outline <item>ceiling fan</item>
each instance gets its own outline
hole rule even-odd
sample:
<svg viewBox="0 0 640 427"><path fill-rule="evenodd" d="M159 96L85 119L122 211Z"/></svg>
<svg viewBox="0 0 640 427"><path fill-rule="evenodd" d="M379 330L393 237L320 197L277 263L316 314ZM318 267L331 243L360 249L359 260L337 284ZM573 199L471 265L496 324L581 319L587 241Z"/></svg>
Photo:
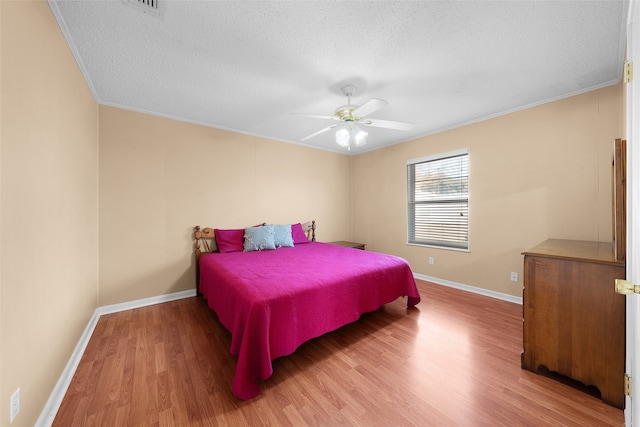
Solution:
<svg viewBox="0 0 640 427"><path fill-rule="evenodd" d="M358 125L362 125L397 130L409 130L413 128L413 123L367 118L365 117L387 105L386 101L380 99L374 98L367 102L361 106L351 104L351 97L356 93L356 87L353 85L346 85L341 89L349 102L345 105L341 106L336 109L333 116L327 116L298 113L293 114L306 117L331 120L339 122L311 134L301 139L301 141L306 141L323 133L336 128L336 143L350 150L352 140L356 146L361 146L365 144L368 133L358 127Z"/></svg>

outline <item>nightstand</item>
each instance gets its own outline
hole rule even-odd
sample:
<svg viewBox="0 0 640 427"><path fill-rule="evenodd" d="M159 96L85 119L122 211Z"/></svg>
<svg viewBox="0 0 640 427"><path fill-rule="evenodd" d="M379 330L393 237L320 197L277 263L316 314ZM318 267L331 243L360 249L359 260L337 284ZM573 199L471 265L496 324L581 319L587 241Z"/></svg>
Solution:
<svg viewBox="0 0 640 427"><path fill-rule="evenodd" d="M365 244L361 243L346 241L336 241L332 242L327 242L334 245L352 248L363 250L365 249Z"/></svg>

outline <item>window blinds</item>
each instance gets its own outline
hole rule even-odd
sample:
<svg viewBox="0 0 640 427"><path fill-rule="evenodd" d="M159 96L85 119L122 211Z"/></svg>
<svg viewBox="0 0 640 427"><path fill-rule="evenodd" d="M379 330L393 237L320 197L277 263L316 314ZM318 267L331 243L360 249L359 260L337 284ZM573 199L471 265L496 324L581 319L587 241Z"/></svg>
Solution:
<svg viewBox="0 0 640 427"><path fill-rule="evenodd" d="M469 225L468 210L468 161L469 153L467 149L461 152L450 153L440 156L408 162L408 243L415 244L468 250Z"/></svg>

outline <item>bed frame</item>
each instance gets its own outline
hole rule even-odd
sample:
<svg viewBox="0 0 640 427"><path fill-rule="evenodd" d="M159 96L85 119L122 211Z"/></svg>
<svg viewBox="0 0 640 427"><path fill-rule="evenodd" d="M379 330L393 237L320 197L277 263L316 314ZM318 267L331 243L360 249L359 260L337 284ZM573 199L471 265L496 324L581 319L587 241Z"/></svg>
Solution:
<svg viewBox="0 0 640 427"><path fill-rule="evenodd" d="M196 287L197 295L201 295L199 290L200 284L200 277L199 260L202 255L208 253L217 252L217 246L215 240L214 228L208 227L202 228L199 226L195 226L194 230L195 250L196 272ZM316 224L315 220L302 223L301 222L303 230L311 241L316 241L315 231L316 229ZM266 223L261 224L265 225Z"/></svg>

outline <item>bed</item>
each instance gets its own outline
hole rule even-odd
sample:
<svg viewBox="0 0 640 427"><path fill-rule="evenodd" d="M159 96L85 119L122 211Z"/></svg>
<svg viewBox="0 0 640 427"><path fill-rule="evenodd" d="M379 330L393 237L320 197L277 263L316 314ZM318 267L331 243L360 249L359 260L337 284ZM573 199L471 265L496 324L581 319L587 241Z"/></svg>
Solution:
<svg viewBox="0 0 640 427"><path fill-rule="evenodd" d="M292 354L302 343L355 321L364 313L372 311L400 297L407 297L407 306L412 307L420 302L420 296L410 267L404 259L389 255L317 242L315 238L315 222L289 225L296 244L246 251L246 245L251 236L243 235L245 246L241 251L237 242L234 250L228 251L220 245L230 236L217 229L196 227L195 235L198 281L197 290L207 301L208 306L215 312L223 326L231 332L231 353L238 358L232 386L233 393L243 401L260 395L260 383L273 374L272 361L276 358ZM240 230L235 230L235 241L240 237Z"/></svg>

